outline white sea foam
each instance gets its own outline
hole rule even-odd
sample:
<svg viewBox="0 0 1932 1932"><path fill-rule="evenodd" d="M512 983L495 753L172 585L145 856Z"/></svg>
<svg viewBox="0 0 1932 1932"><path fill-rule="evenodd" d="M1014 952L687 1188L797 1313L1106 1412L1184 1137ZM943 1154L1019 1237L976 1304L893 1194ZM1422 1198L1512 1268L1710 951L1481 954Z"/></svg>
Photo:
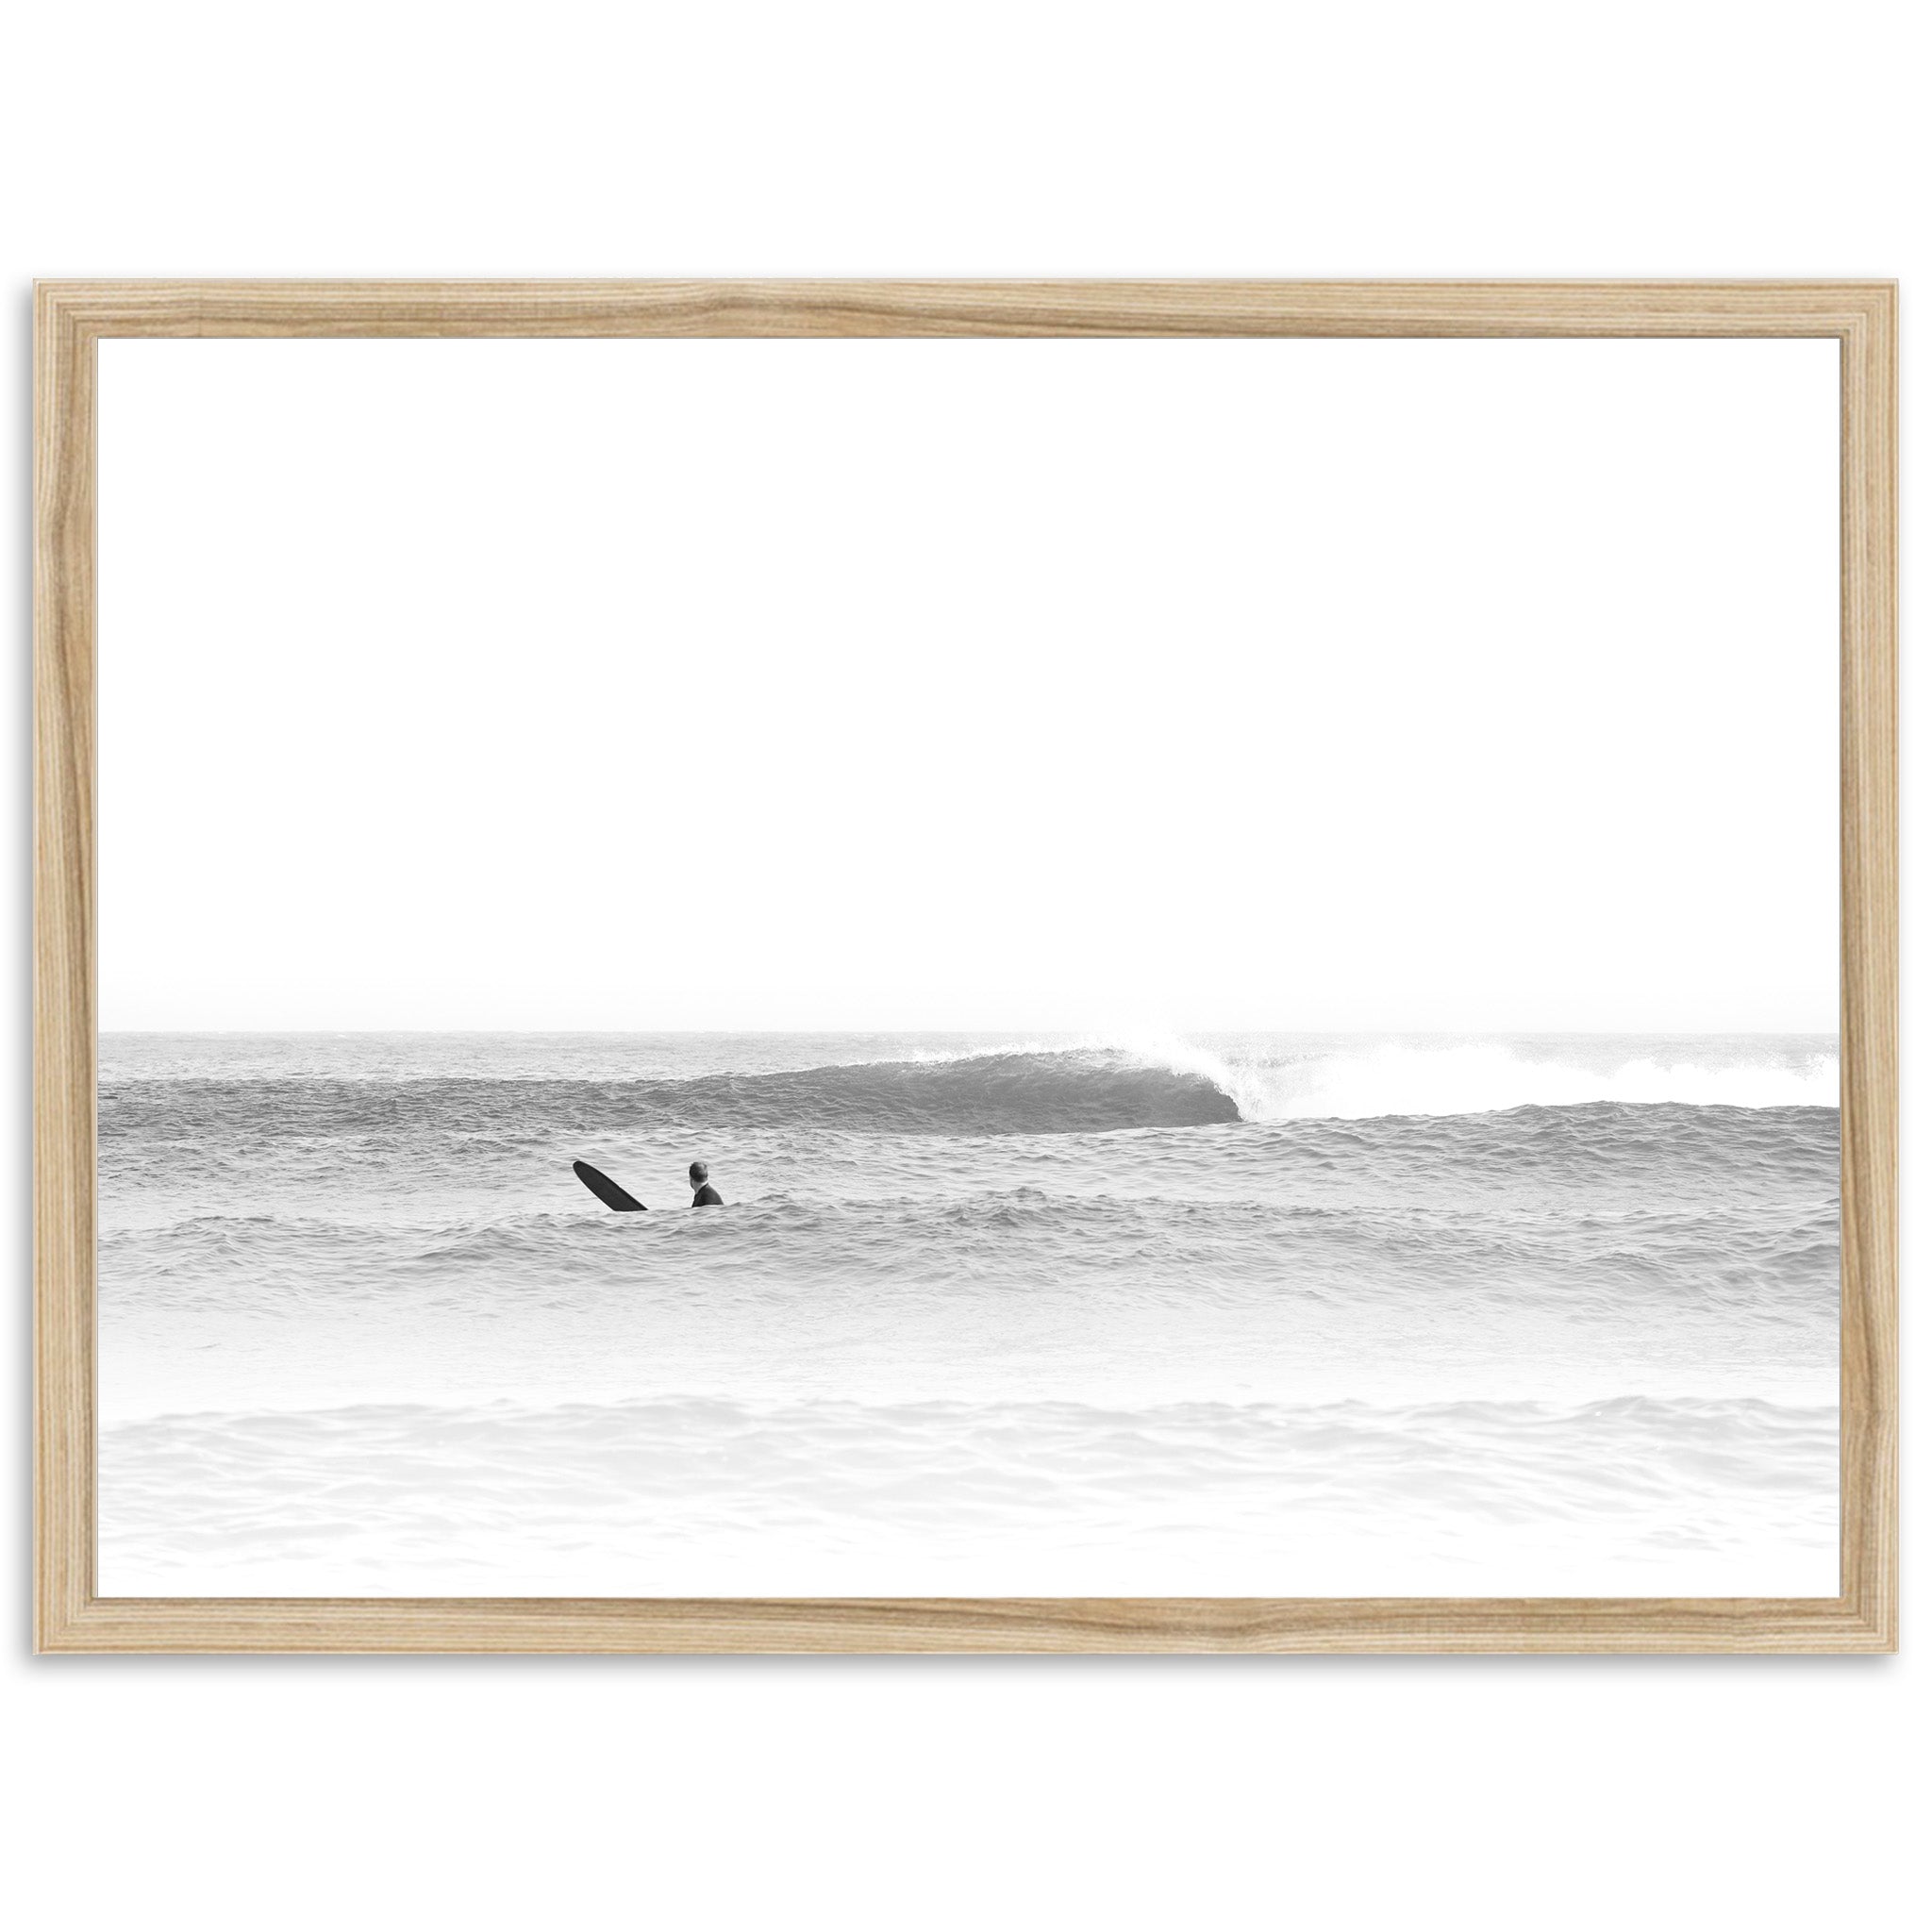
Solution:
<svg viewBox="0 0 1932 1932"><path fill-rule="evenodd" d="M1162 1594L1181 1579L1202 1594L1824 1594L1836 1587L1836 1409L1739 1400L1277 1405L1193 1401L1124 1408L1035 1401L870 1406L842 1400L755 1406L686 1398L610 1403L368 1404L322 1411L173 1415L103 1432L102 1586L112 1594Z"/></svg>
<svg viewBox="0 0 1932 1932"><path fill-rule="evenodd" d="M1750 1059L1734 1046L1703 1054L1685 1048L1589 1064L1559 1055L1545 1058L1506 1042L1383 1043L1307 1052L1286 1059L1228 1055L1175 1038L1156 1036L1106 1042L1140 1060L1206 1078L1235 1101L1243 1118L1251 1122L1473 1114L1530 1106L1572 1106L1601 1103L1749 1107L1838 1107L1840 1069L1833 1053Z"/></svg>

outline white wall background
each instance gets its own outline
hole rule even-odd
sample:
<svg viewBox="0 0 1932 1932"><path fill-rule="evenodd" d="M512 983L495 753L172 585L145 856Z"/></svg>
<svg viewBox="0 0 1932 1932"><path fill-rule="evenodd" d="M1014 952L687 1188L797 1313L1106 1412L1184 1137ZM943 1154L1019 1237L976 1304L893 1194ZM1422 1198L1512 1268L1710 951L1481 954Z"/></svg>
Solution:
<svg viewBox="0 0 1932 1932"><path fill-rule="evenodd" d="M1686 0L1557 13L1542 5L1120 8L1050 0L923 12L884 5L485 9L390 1L281 13L187 0L175 7L40 8L13 24L4 171L14 674L9 1071L25 1092L27 276L75 275L1044 274L1552 275L1898 275L1907 284L1907 447L1925 425L1914 384L1932 249L1917 188L1927 164L1914 10L1897 3L1819 9ZM7 1114L16 1270L6 1586L7 1904L25 1924L273 1925L1300 1923L1328 1925L1803 1926L1922 1907L1925 1737L1932 1711L1922 1614L1898 1661L579 1663L31 1660L27 1654L25 1106ZM1907 1601L1924 1468L1908 1433ZM1907 784L1907 857L1924 846L1922 791ZM1907 1396L1922 1384L1922 1327L1908 1323ZM1907 875L1907 986L1917 959ZM1907 525L1907 584L1925 547ZM1907 735L1927 722L1908 684Z"/></svg>

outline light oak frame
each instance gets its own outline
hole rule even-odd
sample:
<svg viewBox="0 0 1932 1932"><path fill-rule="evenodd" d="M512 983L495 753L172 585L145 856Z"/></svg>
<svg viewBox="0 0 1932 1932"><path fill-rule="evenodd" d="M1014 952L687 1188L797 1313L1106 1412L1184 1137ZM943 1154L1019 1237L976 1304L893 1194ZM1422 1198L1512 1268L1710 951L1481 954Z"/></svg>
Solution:
<svg viewBox="0 0 1932 1932"><path fill-rule="evenodd" d="M1884 1652L1897 1647L1897 289L1891 282L445 282L51 281L37 286L35 384L36 918L36 1634L43 1652ZM1803 337L1837 339L1841 357L1842 1242L1840 1594L1818 1599L173 1599L102 1598L95 1591L95 343L115 337Z"/></svg>

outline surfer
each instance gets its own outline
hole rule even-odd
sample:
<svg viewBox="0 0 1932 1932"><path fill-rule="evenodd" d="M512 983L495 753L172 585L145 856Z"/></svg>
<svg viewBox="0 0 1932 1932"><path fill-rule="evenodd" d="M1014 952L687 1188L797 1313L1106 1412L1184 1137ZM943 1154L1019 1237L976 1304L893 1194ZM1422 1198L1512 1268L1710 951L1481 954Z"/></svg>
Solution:
<svg viewBox="0 0 1932 1932"><path fill-rule="evenodd" d="M706 1162L699 1160L691 1163L689 1173L693 1191L692 1208L725 1205L721 1193L708 1182L708 1169Z"/></svg>

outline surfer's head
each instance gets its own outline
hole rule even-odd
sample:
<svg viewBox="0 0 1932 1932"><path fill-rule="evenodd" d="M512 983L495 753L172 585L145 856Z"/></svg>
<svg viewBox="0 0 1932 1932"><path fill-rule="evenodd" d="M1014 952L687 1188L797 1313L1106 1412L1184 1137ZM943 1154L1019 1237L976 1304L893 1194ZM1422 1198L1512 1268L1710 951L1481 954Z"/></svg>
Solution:
<svg viewBox="0 0 1932 1932"><path fill-rule="evenodd" d="M708 1179L708 1169L707 1163L701 1160L691 1162L689 1171L690 1178L693 1188L703 1186Z"/></svg>

